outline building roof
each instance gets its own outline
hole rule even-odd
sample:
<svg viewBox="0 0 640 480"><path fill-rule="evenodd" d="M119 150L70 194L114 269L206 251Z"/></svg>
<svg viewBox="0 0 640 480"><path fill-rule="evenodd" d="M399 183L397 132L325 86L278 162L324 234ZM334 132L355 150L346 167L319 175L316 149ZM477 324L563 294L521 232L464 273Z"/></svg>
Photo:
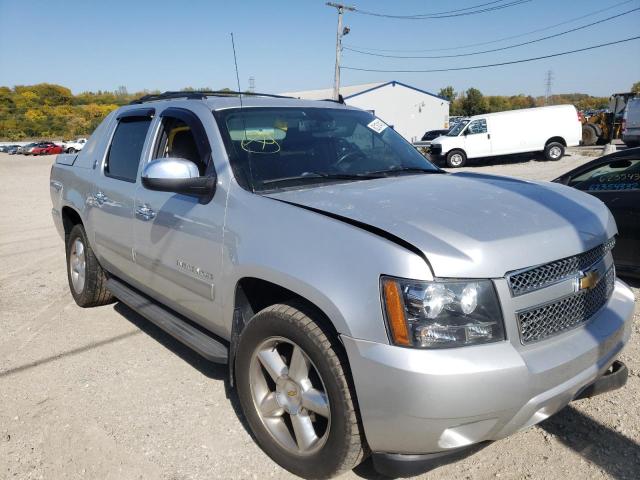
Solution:
<svg viewBox="0 0 640 480"><path fill-rule="evenodd" d="M345 100L388 85L399 85L448 102L448 100L430 92L417 88L394 80L386 82L379 82L340 87L340 93ZM286 92L281 94L283 95L312 100L330 99L333 95L333 89L324 89L301 91Z"/></svg>

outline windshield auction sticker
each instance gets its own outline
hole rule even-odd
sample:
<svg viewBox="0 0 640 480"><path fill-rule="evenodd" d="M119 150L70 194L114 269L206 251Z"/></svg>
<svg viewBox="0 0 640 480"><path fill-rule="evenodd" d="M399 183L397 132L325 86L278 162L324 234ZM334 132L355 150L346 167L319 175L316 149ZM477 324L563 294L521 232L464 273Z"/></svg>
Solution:
<svg viewBox="0 0 640 480"><path fill-rule="evenodd" d="M388 126L382 121L381 120L376 118L366 126L378 134L385 130Z"/></svg>

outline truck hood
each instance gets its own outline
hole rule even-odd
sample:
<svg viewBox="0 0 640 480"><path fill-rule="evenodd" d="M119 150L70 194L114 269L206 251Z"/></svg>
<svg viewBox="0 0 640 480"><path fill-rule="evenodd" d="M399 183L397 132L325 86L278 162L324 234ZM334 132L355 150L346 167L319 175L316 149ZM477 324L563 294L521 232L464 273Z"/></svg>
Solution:
<svg viewBox="0 0 640 480"><path fill-rule="evenodd" d="M507 272L540 264L577 254L599 245L617 233L616 225L609 211L601 201L592 196L559 184L527 181L506 177L461 172L453 174L426 174L326 185L314 188L277 192L266 196L330 215L370 226L399 238L420 250L427 259L435 276L465 278L500 278Z"/></svg>

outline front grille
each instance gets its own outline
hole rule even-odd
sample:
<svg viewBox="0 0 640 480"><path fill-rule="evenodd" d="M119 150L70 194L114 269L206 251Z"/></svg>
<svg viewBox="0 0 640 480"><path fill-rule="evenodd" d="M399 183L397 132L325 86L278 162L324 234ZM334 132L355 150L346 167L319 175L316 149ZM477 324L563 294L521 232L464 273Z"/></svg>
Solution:
<svg viewBox="0 0 640 480"><path fill-rule="evenodd" d="M524 270L517 271L507 275L508 282L511 290L512 296L518 296L544 287L576 274L592 265L602 259L615 245L615 239L611 238L606 242L592 249L580 254L535 267Z"/></svg>
<svg viewBox="0 0 640 480"><path fill-rule="evenodd" d="M438 156L442 154L442 146L438 144L431 144L429 148L429 153L432 155Z"/></svg>
<svg viewBox="0 0 640 480"><path fill-rule="evenodd" d="M517 313L521 339L523 344L533 343L576 327L586 322L601 308L606 304L614 288L615 276L615 271L612 266L592 290L584 290L550 303Z"/></svg>

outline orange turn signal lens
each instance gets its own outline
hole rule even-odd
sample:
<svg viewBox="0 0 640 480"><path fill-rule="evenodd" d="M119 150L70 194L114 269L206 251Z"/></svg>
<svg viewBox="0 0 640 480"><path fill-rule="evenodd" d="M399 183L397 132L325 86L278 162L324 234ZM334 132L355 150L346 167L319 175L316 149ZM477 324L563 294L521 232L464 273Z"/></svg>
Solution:
<svg viewBox="0 0 640 480"><path fill-rule="evenodd" d="M397 282L390 279L383 279L383 292L385 301L385 305L388 323L394 344L398 345L407 346L411 346L408 329L405 318L403 303L400 290Z"/></svg>

